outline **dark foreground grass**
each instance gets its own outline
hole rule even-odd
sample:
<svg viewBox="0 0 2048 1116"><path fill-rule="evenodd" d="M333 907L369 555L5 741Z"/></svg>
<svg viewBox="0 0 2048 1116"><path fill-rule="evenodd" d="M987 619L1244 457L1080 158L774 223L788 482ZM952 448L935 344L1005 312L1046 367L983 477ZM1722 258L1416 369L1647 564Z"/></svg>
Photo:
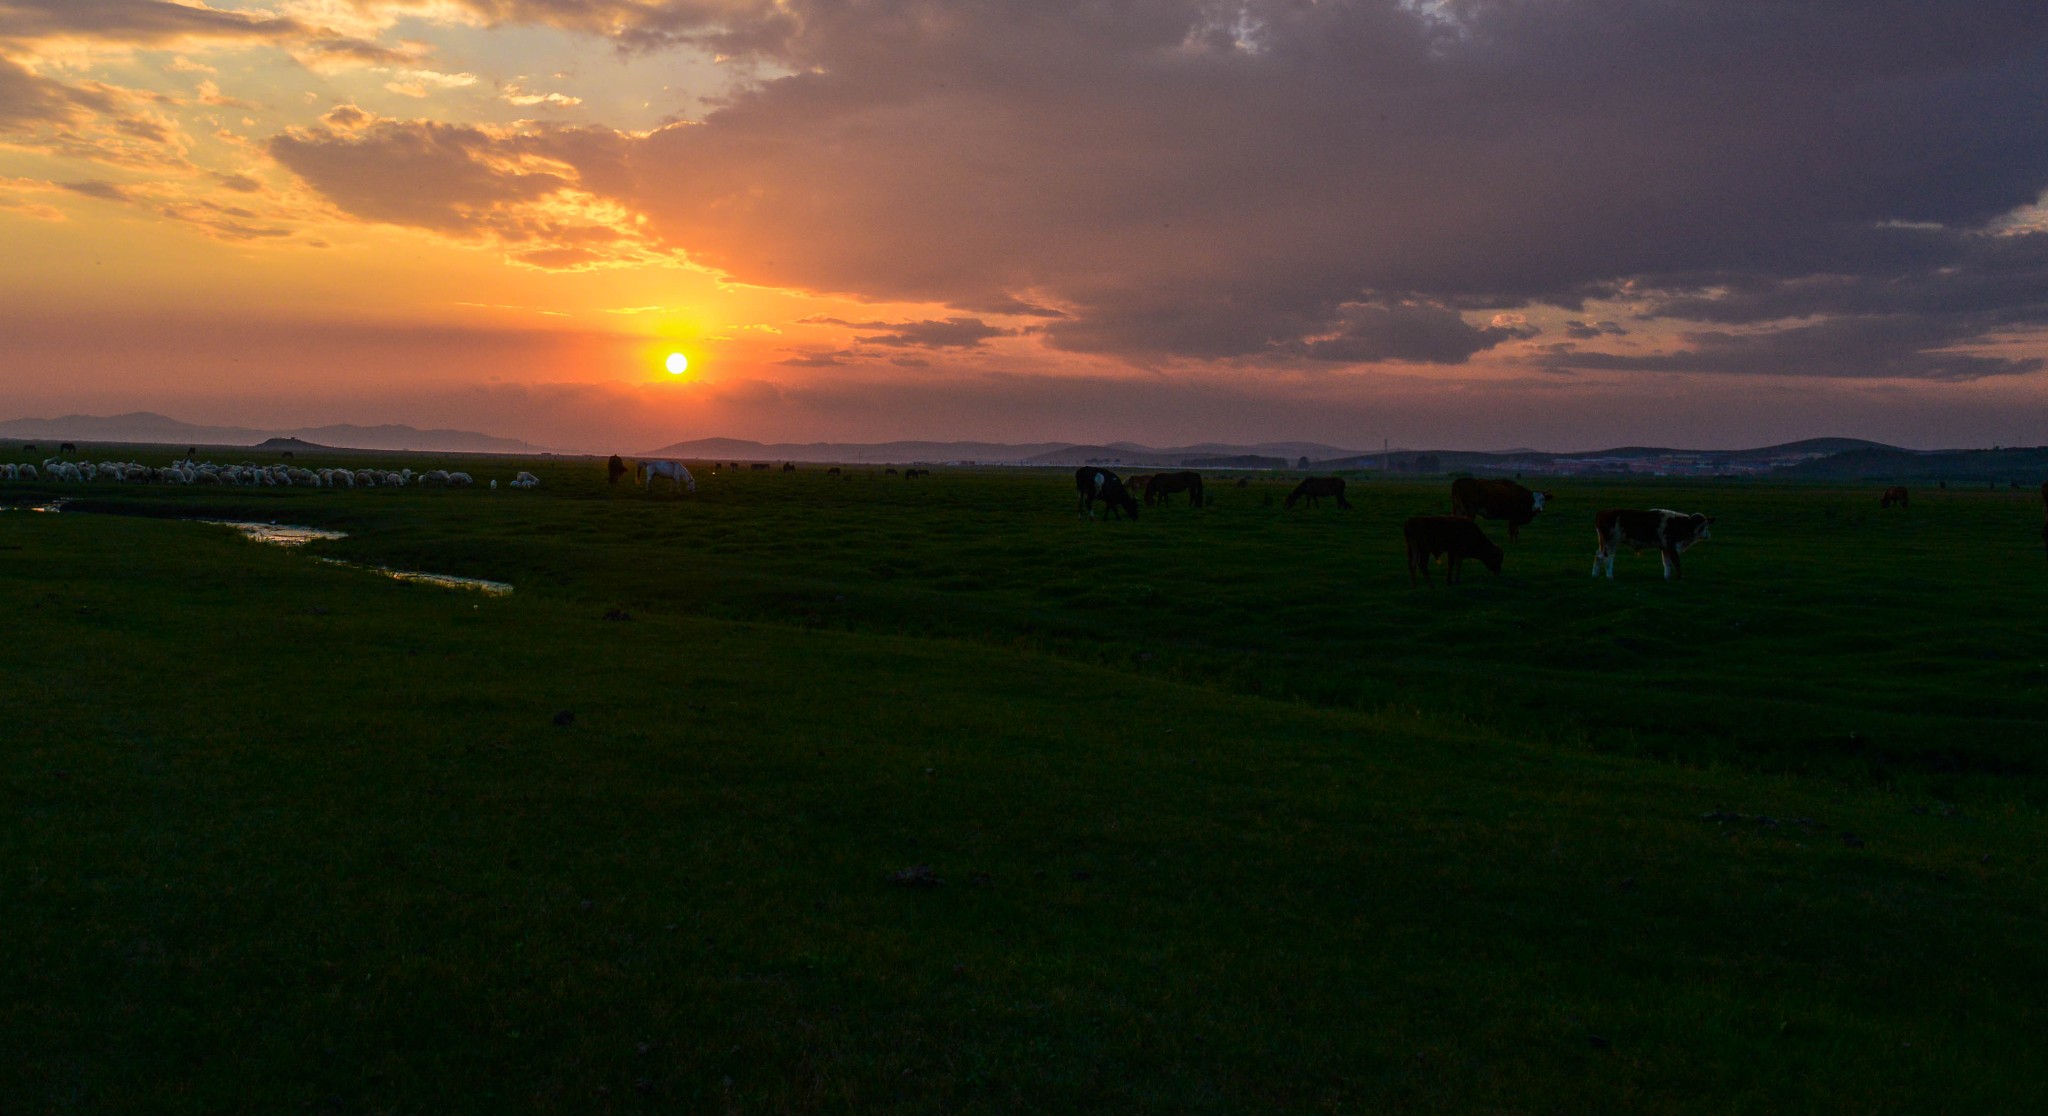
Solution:
<svg viewBox="0 0 2048 1116"><path fill-rule="evenodd" d="M0 1111L1057 1111L2023 1111L2044 1093L2042 816L2026 731L2040 729L2039 630L2017 554L1952 579L1956 532L1988 553L2014 504L1969 503L1882 528L1905 559L1783 545L1832 499L1816 490L1654 494L1683 508L1710 494L1752 533L1724 524L1674 587L1624 557L1623 583L1583 585L1590 547L1534 529L1499 582L1409 594L1396 551L1366 530L1405 511L1293 520L1240 489L1210 514L1085 527L1011 477L912 486L780 477L706 483L698 502L619 498L564 472L545 500L491 504L509 494L293 494L270 505L362 532L327 551L519 582L508 600L398 584L182 522L8 513L0 523L2 745ZM1946 770L1844 746L1803 766L1777 720L1850 718L1903 756L1952 751ZM1470 675L1506 673L1512 697L1487 706ZM119 496L167 512L222 493ZM942 886L893 886L887 874L928 864ZM1593 660L1565 657L1600 626L1611 630ZM1687 719L1718 708L1719 730L1688 734Z"/></svg>

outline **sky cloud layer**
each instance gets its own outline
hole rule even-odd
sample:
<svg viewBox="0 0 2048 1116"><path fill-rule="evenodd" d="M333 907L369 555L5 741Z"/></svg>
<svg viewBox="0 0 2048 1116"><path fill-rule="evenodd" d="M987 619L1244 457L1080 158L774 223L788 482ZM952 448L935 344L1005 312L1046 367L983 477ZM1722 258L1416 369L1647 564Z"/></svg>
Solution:
<svg viewBox="0 0 2048 1116"><path fill-rule="evenodd" d="M1794 5L1708 0L772 0L336 0L204 6L143 0L0 0L0 142L23 161L0 167L28 201L0 209L0 221L32 222L91 203L178 223L217 240L303 252L337 239L411 236L579 291L605 270L612 305L644 305L671 288L783 308L699 331L741 379L783 375L792 398L850 368L912 376L938 365L986 376L1237 377L1251 385L1339 375L1361 392L1391 376L1644 386L1647 409L1675 382L1902 383L1930 392L1977 381L2039 384L2048 363L2048 7L2035 0L1814 0ZM716 86L632 90L514 43L514 35L610 45L618 73L651 56L716 66Z"/></svg>

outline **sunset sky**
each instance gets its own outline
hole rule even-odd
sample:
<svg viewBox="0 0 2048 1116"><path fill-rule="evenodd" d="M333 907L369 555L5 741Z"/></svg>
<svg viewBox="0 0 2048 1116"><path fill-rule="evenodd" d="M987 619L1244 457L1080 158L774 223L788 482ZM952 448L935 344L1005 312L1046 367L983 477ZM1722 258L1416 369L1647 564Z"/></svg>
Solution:
<svg viewBox="0 0 2048 1116"><path fill-rule="evenodd" d="M0 418L153 410L191 422L268 426L393 422L472 429L571 450L643 449L682 438L1236 441L1311 439L1346 446L1585 449L1629 443L1722 447L1845 434L1922 447L2048 443L2048 4L2040 0L872 0L0 0Z"/></svg>

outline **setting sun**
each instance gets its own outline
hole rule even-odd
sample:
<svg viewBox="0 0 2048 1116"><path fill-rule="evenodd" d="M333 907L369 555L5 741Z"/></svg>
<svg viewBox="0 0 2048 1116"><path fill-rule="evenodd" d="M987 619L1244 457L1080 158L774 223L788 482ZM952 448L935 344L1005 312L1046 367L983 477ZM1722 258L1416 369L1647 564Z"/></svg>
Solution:
<svg viewBox="0 0 2048 1116"><path fill-rule="evenodd" d="M689 364L688 358L680 352L672 352L666 357L665 366L672 375L680 375L687 371Z"/></svg>

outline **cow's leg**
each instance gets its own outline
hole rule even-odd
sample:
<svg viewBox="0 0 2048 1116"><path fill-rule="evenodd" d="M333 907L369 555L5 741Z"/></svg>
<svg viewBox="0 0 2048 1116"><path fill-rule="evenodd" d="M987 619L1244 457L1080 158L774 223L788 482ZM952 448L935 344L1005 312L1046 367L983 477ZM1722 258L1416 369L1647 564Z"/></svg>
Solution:
<svg viewBox="0 0 2048 1116"><path fill-rule="evenodd" d="M1455 549L1446 552L1446 585L1457 585L1461 579L1461 556Z"/></svg>
<svg viewBox="0 0 2048 1116"><path fill-rule="evenodd" d="M1679 559L1678 552L1673 548L1666 547L1662 551L1664 566L1664 578L1669 580L1679 576Z"/></svg>

